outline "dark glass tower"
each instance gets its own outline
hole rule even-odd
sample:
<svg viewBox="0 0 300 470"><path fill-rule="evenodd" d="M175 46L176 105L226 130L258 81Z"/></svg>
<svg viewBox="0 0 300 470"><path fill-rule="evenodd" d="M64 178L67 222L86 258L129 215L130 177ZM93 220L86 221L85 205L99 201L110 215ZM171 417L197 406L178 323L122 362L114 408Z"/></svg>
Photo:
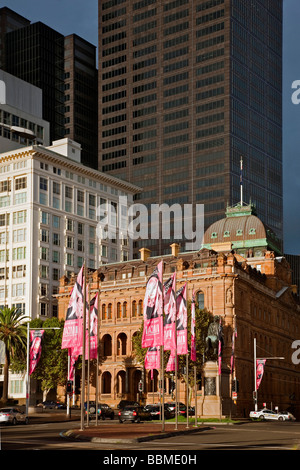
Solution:
<svg viewBox="0 0 300 470"><path fill-rule="evenodd" d="M0 46L1 67L8 72L42 89L43 93L43 118L50 123L50 142L67 137L80 143L82 148L81 157L82 163L93 168L98 169L98 128L97 124L98 110L98 89L96 55L96 47L75 34L64 36L41 22L31 23L8 8L0 8Z"/></svg>
<svg viewBox="0 0 300 470"><path fill-rule="evenodd" d="M64 36L60 34L41 22L37 22L11 32L6 34L6 59L5 70L10 73L42 89L43 91L43 118L50 123L50 141L64 138Z"/></svg>
<svg viewBox="0 0 300 470"><path fill-rule="evenodd" d="M158 203L205 204L205 227L223 217L227 206L240 202L240 160L243 156L243 196L245 201L254 203L259 217L282 239L282 157L281 140L282 132L281 109L282 67L282 0L101 0L99 4L99 169L144 187L138 201L145 204ZM154 255L168 252L171 239L147 242Z"/></svg>

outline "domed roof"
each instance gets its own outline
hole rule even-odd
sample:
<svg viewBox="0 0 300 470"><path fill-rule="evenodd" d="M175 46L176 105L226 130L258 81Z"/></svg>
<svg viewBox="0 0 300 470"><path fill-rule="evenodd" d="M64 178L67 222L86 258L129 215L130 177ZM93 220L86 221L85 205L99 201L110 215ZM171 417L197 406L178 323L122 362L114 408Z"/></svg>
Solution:
<svg viewBox="0 0 300 470"><path fill-rule="evenodd" d="M257 247L265 248L280 253L280 244L274 233L264 225L264 224L255 214L254 206L250 205L244 206L239 205L227 208L226 217L213 223L204 233L204 240L203 247L214 249L213 245L223 247L231 245L233 249L237 249Z"/></svg>

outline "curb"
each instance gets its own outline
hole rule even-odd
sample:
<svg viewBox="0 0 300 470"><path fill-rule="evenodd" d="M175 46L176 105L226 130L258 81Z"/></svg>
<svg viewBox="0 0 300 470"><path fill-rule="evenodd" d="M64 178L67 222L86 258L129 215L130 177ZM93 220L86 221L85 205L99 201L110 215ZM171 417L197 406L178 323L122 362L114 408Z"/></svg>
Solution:
<svg viewBox="0 0 300 470"><path fill-rule="evenodd" d="M118 438L108 438L90 437L86 435L78 434L71 430L65 431L60 434L62 437L70 439L75 439L97 443L111 443L118 444L122 443L126 444L144 442L158 439L162 439L179 435L187 434L202 431L210 430L212 427L197 428L186 430L178 431L164 432L166 433L154 435L128 439Z"/></svg>

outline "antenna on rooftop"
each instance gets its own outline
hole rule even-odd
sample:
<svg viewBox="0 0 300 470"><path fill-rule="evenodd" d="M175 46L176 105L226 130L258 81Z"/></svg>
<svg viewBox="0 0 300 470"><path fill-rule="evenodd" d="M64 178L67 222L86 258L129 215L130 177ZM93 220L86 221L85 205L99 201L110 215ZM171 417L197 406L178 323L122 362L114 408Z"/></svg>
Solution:
<svg viewBox="0 0 300 470"><path fill-rule="evenodd" d="M240 203L242 207L243 205L243 159L241 155L240 162L240 198L241 196Z"/></svg>

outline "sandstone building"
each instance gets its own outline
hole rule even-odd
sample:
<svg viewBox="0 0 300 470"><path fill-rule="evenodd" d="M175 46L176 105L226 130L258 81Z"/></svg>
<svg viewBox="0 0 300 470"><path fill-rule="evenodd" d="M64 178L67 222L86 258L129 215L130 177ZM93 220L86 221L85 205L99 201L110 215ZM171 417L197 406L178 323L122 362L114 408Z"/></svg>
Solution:
<svg viewBox="0 0 300 470"><path fill-rule="evenodd" d="M123 263L107 264L89 273L90 288L95 291L100 290L100 346L99 401L116 406L122 398L134 400L141 398L148 403L160 401L156 382L152 382L150 375L135 359L132 346L132 338L140 328L142 320L142 306L147 280L160 260L163 259L165 280L176 270L178 288L187 281L187 299L191 299L192 291L196 291L199 307L204 307L214 316L221 316L224 327L224 346L222 362L222 415L247 416L253 406L254 376L254 337L257 345L257 357L267 358L264 375L258 393L258 407L262 407L263 403L281 409L292 409L296 416L300 411L299 367L292 361L293 343L300 333L300 304L291 280L291 271L288 263L280 254L276 238L255 215L253 206L239 206L228 209L225 218L215 223L205 232L202 250L195 252L180 252L178 246L174 244L169 255L161 257L151 257L150 250L141 249L141 258ZM197 405L198 415L207 416L215 414L219 400L219 390L217 385L213 396L207 385L209 373L207 362L202 370L197 372L203 376L197 391ZM72 285L68 279L62 277L58 296L59 318L64 318ZM237 328L234 374L230 374L230 360L232 344L232 331ZM95 375L93 372L91 383L91 399L95 399ZM185 384L180 382L180 401L185 401ZM165 400L173 401L167 378ZM231 386L234 378L238 380L238 392L233 394ZM138 397L138 384L141 379L144 385L144 394ZM269 359L275 357L284 357L284 359ZM191 403L196 403L194 394Z"/></svg>

